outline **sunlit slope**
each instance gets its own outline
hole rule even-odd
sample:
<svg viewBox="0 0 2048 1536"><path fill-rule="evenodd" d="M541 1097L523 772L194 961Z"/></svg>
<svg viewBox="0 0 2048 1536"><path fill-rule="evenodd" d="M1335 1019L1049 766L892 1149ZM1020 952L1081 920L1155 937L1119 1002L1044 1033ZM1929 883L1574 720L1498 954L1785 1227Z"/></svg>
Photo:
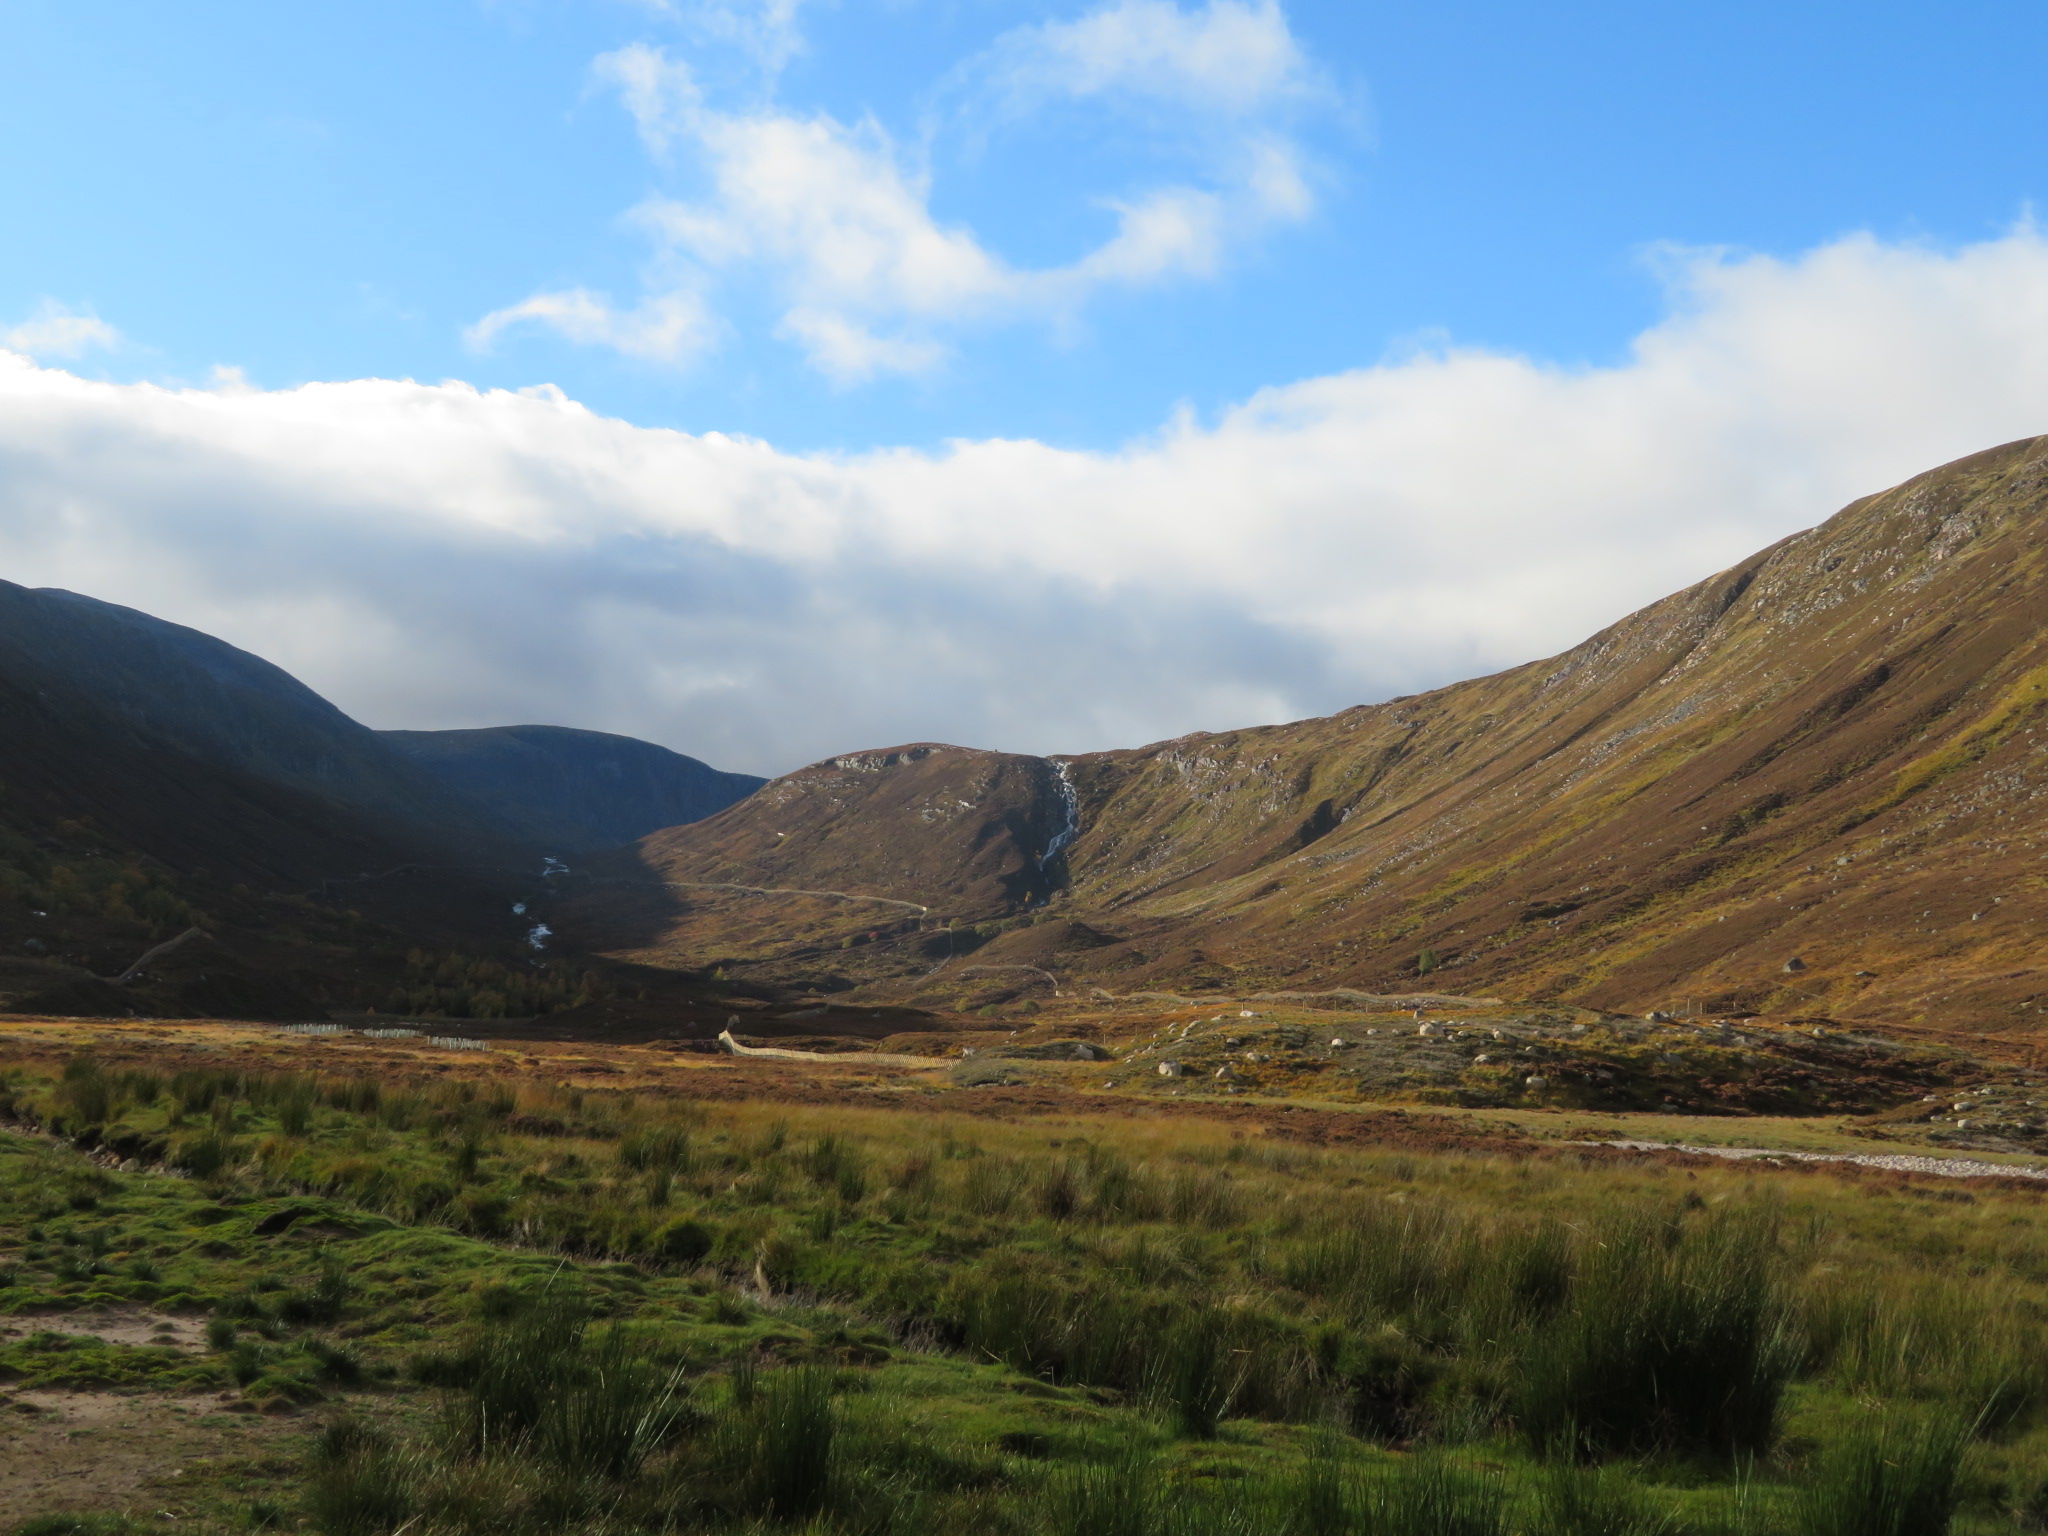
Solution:
<svg viewBox="0 0 2048 1536"><path fill-rule="evenodd" d="M1624 620L1562 656L1444 690L1282 728L1193 738L1077 764L1084 831L1072 854L1077 900L1147 929L1183 931L1213 959L1304 984L1395 984L1431 949L1456 990L1508 990L1632 1008L1675 1001L1847 1011L1990 1026L2032 1019L2041 893L2043 622L2042 564L2048 445L2034 439L1971 457L1852 506L1824 524Z"/></svg>
<svg viewBox="0 0 2048 1536"><path fill-rule="evenodd" d="M860 891L925 904L936 918L990 918L1052 900L1117 940L1066 962L1098 984L1227 988L1414 987L1565 999L1632 1010L1683 1004L1994 1030L2038 1021L2036 939L2044 913L2040 730L2048 676L2042 580L2048 439L2012 443L1918 477L1627 618L1561 656L1429 693L1289 725L1202 736L1057 762L942 747L857 754L792 774L711 820L649 839L642 857L661 878ZM1062 768L1076 795L1079 835L1040 865L1068 818Z"/></svg>

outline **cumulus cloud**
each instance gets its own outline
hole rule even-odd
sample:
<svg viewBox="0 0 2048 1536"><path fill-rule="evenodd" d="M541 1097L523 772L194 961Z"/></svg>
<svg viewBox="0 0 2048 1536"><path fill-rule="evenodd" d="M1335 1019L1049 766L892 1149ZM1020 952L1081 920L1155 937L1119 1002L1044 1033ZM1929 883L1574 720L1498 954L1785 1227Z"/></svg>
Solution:
<svg viewBox="0 0 2048 1536"><path fill-rule="evenodd" d="M600 417L551 389L512 393L374 379L270 391L96 384L15 356L0 366L0 575L84 591L205 628L280 662L372 725L425 727L543 720L640 734L728 766L769 772L856 747L932 737L1030 751L1075 751L1326 711L1540 656L1869 492L1954 456L2048 428L2048 240L2027 229L1952 252L1848 238L1795 259L1668 253L1672 310L1614 367L1569 369L1458 346L1261 392L1212 421L1178 420L1111 453L1000 439L848 456L794 455L755 440L647 429Z"/></svg>
<svg viewBox="0 0 2048 1536"><path fill-rule="evenodd" d="M117 330L88 309L77 310L45 297L25 320L0 332L0 345L35 358L73 360L92 350L110 350L118 347L123 339Z"/></svg>
<svg viewBox="0 0 2048 1536"><path fill-rule="evenodd" d="M1020 269L989 248L973 230L934 214L930 168L871 117L855 123L775 105L720 109L688 62L641 42L598 57L592 78L617 94L657 164L687 167L709 183L702 196L651 195L631 217L655 242L653 297L624 309L581 289L541 293L482 318L468 333L479 344L520 326L548 327L572 341L675 362L693 355L709 332L701 323L678 328L674 314L702 315L721 279L760 283L781 311L777 333L801 346L812 365L842 384L935 368L960 325L1067 319L1100 291L1215 274L1230 247L1313 211L1314 191L1286 119L1321 89L1275 0L1214 0L1194 10L1163 0L1120 0L1073 20L1014 29L953 74L945 93L967 119L1021 119L1052 100L1137 104L1168 113L1188 176L1093 199L1111 225L1099 244L1061 265ZM793 35L794 5L749 9L753 21Z"/></svg>

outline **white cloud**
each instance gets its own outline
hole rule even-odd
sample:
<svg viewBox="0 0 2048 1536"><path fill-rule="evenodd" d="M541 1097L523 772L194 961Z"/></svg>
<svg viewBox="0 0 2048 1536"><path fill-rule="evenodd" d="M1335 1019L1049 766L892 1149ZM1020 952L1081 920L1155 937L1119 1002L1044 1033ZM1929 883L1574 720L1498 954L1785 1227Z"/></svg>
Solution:
<svg viewBox="0 0 2048 1536"><path fill-rule="evenodd" d="M538 294L483 317L464 332L467 342L480 349L489 349L503 333L526 327L544 327L579 343L606 345L630 357L667 364L688 361L708 345L712 325L698 296L684 288L653 294L628 311L615 307L607 296L579 288Z"/></svg>
<svg viewBox="0 0 2048 1536"><path fill-rule="evenodd" d="M550 390L520 394L369 379L275 391L113 385L0 359L0 575L85 591L193 624L272 657L374 725L451 726L536 719L644 734L728 766L775 771L836 751L926 737L1050 752L1311 714L1542 655L1867 493L1954 456L2048 428L2048 240L2025 230L1952 253L1851 238L1791 260L1672 254L1672 310L1617 366L1568 370L1474 348L1455 348L1263 391L1210 424L1182 420L1112 453L997 440L848 456L795 456L754 440L646 429L599 417Z"/></svg>
<svg viewBox="0 0 2048 1536"><path fill-rule="evenodd" d="M650 300L625 315L580 290L538 295L487 316L470 330L482 342L517 324L549 328L570 340L678 362L691 357L707 331L700 323L676 333L648 313L707 313L710 292L724 280L764 285L780 314L778 333L802 346L813 365L841 383L937 367L961 326L1033 319L1064 322L1101 290L1215 275L1233 247L1312 211L1314 200L1300 150L1280 120L1319 89L1274 0L1216 0L1191 11L1165 0L1122 0L1072 21L1015 29L955 74L948 91L975 113L1014 119L1055 98L1168 107L1194 176L1092 200L1113 222L1099 245L1063 264L1029 270L1009 264L970 229L934 215L930 171L872 118L855 123L769 105L734 111L713 106L695 70L663 49L640 42L597 58L592 79L617 93L653 159L701 173L709 191L692 199L653 195L634 214L658 249ZM794 5L759 12L793 29Z"/></svg>
<svg viewBox="0 0 2048 1536"><path fill-rule="evenodd" d="M639 43L597 57L591 71L594 82L617 91L622 104L631 116L644 146L658 158L667 158L676 140L692 133L704 110L702 93L693 72L684 61L670 58L664 50Z"/></svg>
<svg viewBox="0 0 2048 1536"><path fill-rule="evenodd" d="M75 310L47 297L39 302L26 320L0 332L0 346L36 358L75 359L94 349L113 350L124 342L120 332L88 309Z"/></svg>
<svg viewBox="0 0 2048 1536"><path fill-rule="evenodd" d="M1185 9L1169 0L1122 0L1074 19L1020 27L1007 33L961 73L979 81L1011 112L1027 111L1050 99L1130 95L1240 119L1321 93L1322 87L1276 0L1211 0L1199 9Z"/></svg>
<svg viewBox="0 0 2048 1536"><path fill-rule="evenodd" d="M679 24L703 40L735 47L756 69L771 77L781 71L806 45L798 20L802 0L637 0L643 10Z"/></svg>

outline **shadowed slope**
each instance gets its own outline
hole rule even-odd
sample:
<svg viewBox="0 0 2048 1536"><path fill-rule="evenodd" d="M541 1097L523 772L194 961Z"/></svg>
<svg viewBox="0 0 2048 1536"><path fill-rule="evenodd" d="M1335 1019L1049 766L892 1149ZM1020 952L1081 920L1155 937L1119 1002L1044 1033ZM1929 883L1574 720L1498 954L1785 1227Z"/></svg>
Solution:
<svg viewBox="0 0 2048 1536"><path fill-rule="evenodd" d="M618 846L663 828L701 820L746 797L767 781L757 776L724 772L655 744L608 733L549 726L525 725L467 730L380 732L381 740L450 787L478 801L531 836L565 854Z"/></svg>
<svg viewBox="0 0 2048 1536"><path fill-rule="evenodd" d="M209 635L127 608L58 589L30 589L0 581L0 674L61 708L84 708L199 761L427 830L436 842L460 837L503 843L518 834L483 808L451 790L282 669Z"/></svg>

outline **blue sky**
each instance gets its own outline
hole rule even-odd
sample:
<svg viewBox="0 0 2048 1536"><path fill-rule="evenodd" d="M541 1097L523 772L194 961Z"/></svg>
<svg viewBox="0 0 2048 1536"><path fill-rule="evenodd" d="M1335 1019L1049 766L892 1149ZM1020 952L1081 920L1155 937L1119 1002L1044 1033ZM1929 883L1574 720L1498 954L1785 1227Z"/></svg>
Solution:
<svg viewBox="0 0 2048 1536"><path fill-rule="evenodd" d="M1040 752L1087 750L1331 711L1537 658L1913 472L2048 427L2048 240L2032 221L2048 163L2048 11L2036 4L1330 4L1301 0L482 0L159 4L0 0L0 576L95 594L210 631L282 664L372 726L425 728L541 721L640 734L727 767L774 773L838 751L928 739Z"/></svg>
<svg viewBox="0 0 2048 1536"><path fill-rule="evenodd" d="M1851 230L1935 243L1977 241L2010 225L2041 197L2048 107L2036 70L2048 47L2048 10L2022 4L1315 4L1235 8L1297 51L1290 79L1241 111L1205 76L1175 96L1148 88L1138 66L1089 97L1011 91L1020 36L1109 7L898 0L720 10L602 0L82 5L0 4L1 321L53 303L96 315L124 339L72 362L104 377L202 380L224 365L267 387L366 376L556 385L594 409L645 424L757 434L790 449L866 447L1004 435L1105 447L1154 428L1183 402L1206 416L1260 388L1364 365L1439 336L1567 363L1612 361L1664 306L1653 251L1665 243L1794 254ZM703 201L707 155L686 129L663 158L651 154L599 60L637 44L688 67L711 113L879 127L902 171L926 176L930 217L1018 269L1053 269L1101 244L1120 201L1175 187L1233 195L1233 147L1264 135L1293 155L1304 182L1301 207L1231 209L1213 257L1039 303L991 298L910 326L920 356L854 376L822 370L788 334L787 256L751 253L690 277L708 336L671 357L634 357L534 325L506 329L485 349L464 338L481 318L540 293L588 290L625 309L664 287L662 242L631 216L651 198ZM901 316L884 296L863 312L887 336ZM1183 6L1190 27L1234 8Z"/></svg>

